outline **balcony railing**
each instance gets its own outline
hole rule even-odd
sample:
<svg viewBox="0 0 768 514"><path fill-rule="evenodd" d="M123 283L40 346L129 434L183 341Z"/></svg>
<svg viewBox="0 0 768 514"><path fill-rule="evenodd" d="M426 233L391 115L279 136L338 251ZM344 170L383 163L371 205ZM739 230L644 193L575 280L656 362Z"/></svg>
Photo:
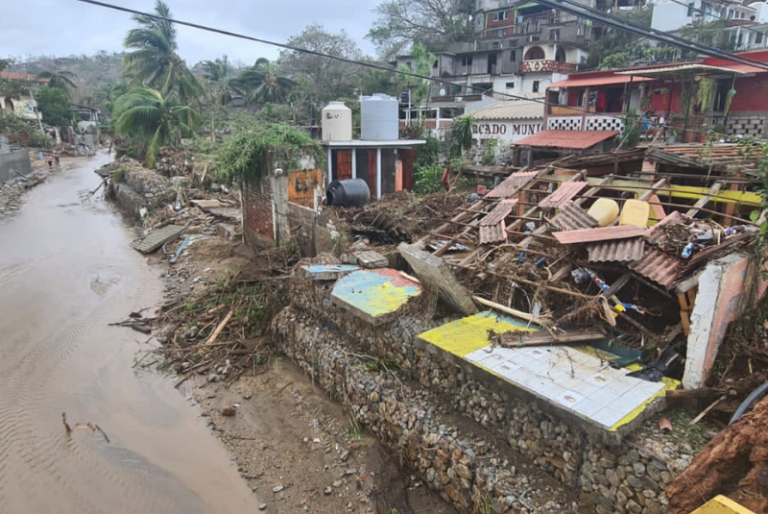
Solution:
<svg viewBox="0 0 768 514"><path fill-rule="evenodd" d="M576 64L551 60L530 60L520 63L520 73L543 72L570 73L576 71Z"/></svg>

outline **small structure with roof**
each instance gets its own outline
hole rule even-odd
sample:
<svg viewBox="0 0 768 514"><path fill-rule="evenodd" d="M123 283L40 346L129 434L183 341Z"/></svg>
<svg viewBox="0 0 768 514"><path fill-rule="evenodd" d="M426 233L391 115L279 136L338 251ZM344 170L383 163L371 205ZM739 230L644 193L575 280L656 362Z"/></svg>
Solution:
<svg viewBox="0 0 768 514"><path fill-rule="evenodd" d="M510 145L522 139L539 133L543 127L544 103L542 99L529 99L527 100L499 101L469 113L473 118L473 139L480 145L485 145L487 141L492 140L497 141L497 154L502 153L510 148Z"/></svg>

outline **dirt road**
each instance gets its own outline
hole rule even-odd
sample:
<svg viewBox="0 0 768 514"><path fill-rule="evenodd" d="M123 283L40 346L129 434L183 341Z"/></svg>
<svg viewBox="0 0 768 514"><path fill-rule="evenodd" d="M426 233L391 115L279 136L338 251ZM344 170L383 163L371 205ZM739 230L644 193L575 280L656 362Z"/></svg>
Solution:
<svg viewBox="0 0 768 514"><path fill-rule="evenodd" d="M132 370L133 359L147 337L123 328L108 327L108 323L122 319L128 312L155 305L162 285L142 257L127 247L134 235L109 204L97 200L82 204L78 193L95 188L100 179L91 171L109 159L101 154L82 165L57 174L30 192L17 216L0 223L0 510L3 514L178 513L229 513L258 512L259 501L242 481L226 450L212 435L194 407L187 405L172 383L152 373ZM66 412L70 423L95 421L112 441L84 429L66 435L60 413Z"/></svg>

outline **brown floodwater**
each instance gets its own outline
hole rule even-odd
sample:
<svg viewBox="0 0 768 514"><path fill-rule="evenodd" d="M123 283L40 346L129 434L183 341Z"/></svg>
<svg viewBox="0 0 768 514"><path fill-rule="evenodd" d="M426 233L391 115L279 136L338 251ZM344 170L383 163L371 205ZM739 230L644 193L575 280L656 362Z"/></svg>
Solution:
<svg viewBox="0 0 768 514"><path fill-rule="evenodd" d="M135 235L110 205L98 199L83 203L79 195L100 184L93 170L108 161L108 156L98 155L90 161L50 177L48 181L29 192L19 213L0 223L0 514L180 513L229 513L258 512L258 500L240 477L225 448L215 439L192 403L173 388L172 381L150 372L131 369L138 351L148 348L143 334L107 325L125 318L129 312L156 305L161 296L161 279L129 245ZM101 435L80 429L67 436L62 424L61 414L66 411L70 424L90 421L98 424L112 441L108 444Z"/></svg>

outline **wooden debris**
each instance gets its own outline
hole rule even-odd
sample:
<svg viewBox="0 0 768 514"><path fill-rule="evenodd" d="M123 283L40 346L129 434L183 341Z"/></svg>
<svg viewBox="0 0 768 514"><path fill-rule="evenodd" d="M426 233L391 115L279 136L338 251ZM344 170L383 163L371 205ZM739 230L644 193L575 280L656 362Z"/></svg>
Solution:
<svg viewBox="0 0 768 514"><path fill-rule="evenodd" d="M539 346L550 345L559 345L576 344L601 339L605 337L605 332L599 328L589 328L585 329L565 330L554 330L528 333L511 331L498 334L489 331L491 339L494 343L506 348Z"/></svg>

